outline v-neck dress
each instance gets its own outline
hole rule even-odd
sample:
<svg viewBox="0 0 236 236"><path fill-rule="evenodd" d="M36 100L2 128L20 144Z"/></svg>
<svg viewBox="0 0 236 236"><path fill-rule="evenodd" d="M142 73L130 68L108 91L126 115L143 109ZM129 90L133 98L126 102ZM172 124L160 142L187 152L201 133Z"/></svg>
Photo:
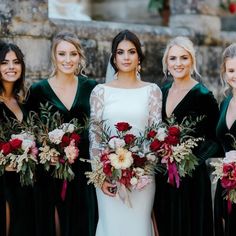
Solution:
<svg viewBox="0 0 236 236"><path fill-rule="evenodd" d="M21 186L19 176L15 171L5 171L4 175L0 177L0 235L6 236L6 217L6 202L8 203L10 211L10 223L9 232L8 236L20 236L18 235L30 236L35 235L35 229L34 206L34 197L33 199L34 191L34 187L30 186ZM6 117L11 120L11 118L16 119L15 115L4 103L0 103L0 122L6 122ZM24 108L21 104L20 106L23 113L23 120L26 116ZM11 132L6 135L10 138Z"/></svg>
<svg viewBox="0 0 236 236"><path fill-rule="evenodd" d="M173 110L173 114L179 123L186 117L191 117L193 120L200 115L204 115L205 117L201 122L197 124L196 131L192 136L199 137L204 137L205 141L200 144L193 153L198 157L199 163L194 172L192 177L187 176L181 180L179 188L174 187L167 183L167 177L160 174L156 174L156 192L154 212L155 212L159 234L161 236L213 236L213 218L211 192L211 184L206 165L205 164L205 160L211 157L214 157L218 149L218 145L216 141L215 130L219 114L219 111L217 103L212 93L200 83L198 83L191 89ZM163 96L162 117L164 122L167 118L166 111L166 104L169 91L171 87L172 83L168 84L162 88Z"/></svg>
<svg viewBox="0 0 236 236"><path fill-rule="evenodd" d="M61 236L76 236L81 235L92 236L95 234L96 222L96 197L94 187L91 185L87 186L87 180L84 174L84 172L89 170L90 165L82 162L77 159L72 168L75 174L75 179L67 183L67 188L65 200L63 201L60 196L63 180L53 179L50 174L42 170L39 171L37 188L38 200L37 208L38 228L37 236L55 236L54 213L55 207L57 208L61 229ZM90 108L89 103L90 93L97 83L93 80L88 79L83 76L79 76L77 90L72 107L68 110L54 92L47 80L40 81L32 85L30 90L26 105L28 110L39 111L40 104L44 104L49 103L52 107L52 112L58 112L63 116L64 122L68 122L74 118L78 118L81 125L83 125L86 117L87 119L90 114ZM89 159L89 147L88 134L85 132L82 136L79 148L81 158Z"/></svg>
<svg viewBox="0 0 236 236"><path fill-rule="evenodd" d="M235 236L236 232L236 208L235 204L232 204L232 210L229 215L228 213L227 206L227 202L224 198L223 189L221 185L219 180L218 182L215 195L214 209L215 225L215 236ZM227 134L230 134L236 137L236 119L230 127L227 126L226 119L227 112L232 96L230 95L221 103L220 110L220 116L216 131L217 136L219 140L222 145L225 152L227 152L231 150L236 150L233 146L233 139ZM224 228L226 229L224 231L223 229L223 218L225 222Z"/></svg>

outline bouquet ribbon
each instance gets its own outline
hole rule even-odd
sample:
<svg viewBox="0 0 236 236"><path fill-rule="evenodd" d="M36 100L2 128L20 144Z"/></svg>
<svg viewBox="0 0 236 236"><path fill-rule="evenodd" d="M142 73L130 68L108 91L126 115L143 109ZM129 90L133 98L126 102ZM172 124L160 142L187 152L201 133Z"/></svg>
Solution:
<svg viewBox="0 0 236 236"><path fill-rule="evenodd" d="M176 184L177 188L179 188L180 182L180 178L178 173L176 164L174 162L172 163L169 162L168 165L168 180L170 184L174 186L174 181Z"/></svg>
<svg viewBox="0 0 236 236"><path fill-rule="evenodd" d="M63 183L61 191L61 198L64 202L66 196L67 186L67 180L64 180Z"/></svg>
<svg viewBox="0 0 236 236"><path fill-rule="evenodd" d="M118 187L117 192L118 196L122 201L124 203L129 207L132 208L132 206L129 196L129 194L126 187L124 186L126 185L121 184L117 184L117 189Z"/></svg>

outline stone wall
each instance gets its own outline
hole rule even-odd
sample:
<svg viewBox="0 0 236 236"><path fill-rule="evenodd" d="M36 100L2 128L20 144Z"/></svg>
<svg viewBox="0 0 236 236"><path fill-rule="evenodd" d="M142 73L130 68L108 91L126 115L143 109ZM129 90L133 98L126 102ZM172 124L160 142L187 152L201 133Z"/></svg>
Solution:
<svg viewBox="0 0 236 236"><path fill-rule="evenodd" d="M1 0L0 5L0 38L7 41L12 41L19 45L25 55L27 70L27 81L30 83L35 80L46 78L50 72L50 53L51 39L56 32L63 30L73 31L79 36L86 53L87 59L87 75L103 83L105 77L106 67L110 52L111 40L118 32L124 29L129 29L136 33L142 42L144 51L146 58L142 67L143 72L142 77L144 80L154 82L160 85L164 82L162 71L161 58L166 44L169 39L178 35L182 35L190 37L196 45L198 61L198 66L201 73L203 82L213 91L219 100L222 96L219 86L220 82L219 77L219 71L220 59L223 48L231 42L236 41L236 33L228 33L222 32L218 35L199 34L189 28L173 27L162 27L139 24L139 25L123 23L113 23L92 21L88 22L77 21L53 20L48 19L47 8L47 0Z"/></svg>

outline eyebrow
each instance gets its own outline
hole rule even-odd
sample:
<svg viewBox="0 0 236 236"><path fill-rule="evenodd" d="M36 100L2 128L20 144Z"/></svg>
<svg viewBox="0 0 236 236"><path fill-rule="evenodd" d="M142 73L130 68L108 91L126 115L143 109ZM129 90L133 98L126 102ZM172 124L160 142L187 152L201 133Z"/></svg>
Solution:
<svg viewBox="0 0 236 236"><path fill-rule="evenodd" d="M128 51L132 50L136 50L135 46L134 48L132 48L128 49ZM117 47L117 51L120 50L124 51L124 49L118 48Z"/></svg>

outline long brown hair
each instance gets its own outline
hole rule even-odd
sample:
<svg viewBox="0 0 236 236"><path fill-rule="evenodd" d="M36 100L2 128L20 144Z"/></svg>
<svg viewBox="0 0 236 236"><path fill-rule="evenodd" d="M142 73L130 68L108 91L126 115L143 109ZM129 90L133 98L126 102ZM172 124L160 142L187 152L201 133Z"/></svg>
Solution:
<svg viewBox="0 0 236 236"><path fill-rule="evenodd" d="M21 103L24 101L26 95L25 80L25 67L24 56L22 52L18 46L12 43L7 43L3 42L1 43L0 44L0 64L4 61L7 53L11 51L15 53L17 58L19 61L21 65L22 71L20 77L17 81L15 81L13 89L13 94L17 101ZM0 72L0 99L2 99L4 98L3 93L4 93L4 89L1 78L2 76Z"/></svg>

